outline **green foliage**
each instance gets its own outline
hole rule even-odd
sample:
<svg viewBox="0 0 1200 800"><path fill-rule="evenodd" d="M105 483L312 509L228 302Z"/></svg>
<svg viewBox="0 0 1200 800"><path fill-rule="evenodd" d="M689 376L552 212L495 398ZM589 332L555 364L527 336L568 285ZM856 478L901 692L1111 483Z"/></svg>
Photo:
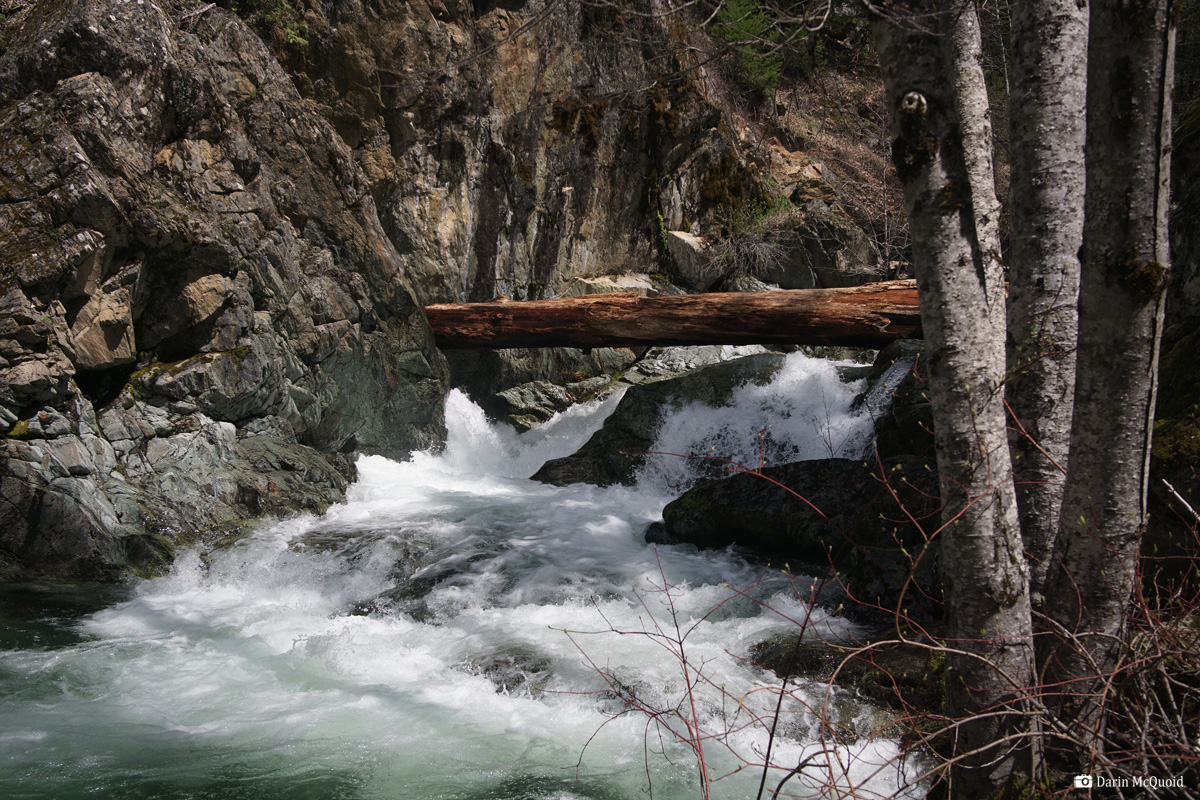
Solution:
<svg viewBox="0 0 1200 800"><path fill-rule="evenodd" d="M769 201L749 202L731 206L724 206L716 210L714 216L719 235L727 237L744 235L776 228L796 211L795 207L787 197L780 197Z"/></svg>
<svg viewBox="0 0 1200 800"><path fill-rule="evenodd" d="M668 231L661 210L656 210L656 215L659 235L661 244L664 249L668 246Z"/></svg>
<svg viewBox="0 0 1200 800"><path fill-rule="evenodd" d="M746 0L729 0L718 13L713 30L714 37L732 47L731 73L736 82L760 101L771 98L778 86L784 60L778 44L779 30L774 20L756 3Z"/></svg>
<svg viewBox="0 0 1200 800"><path fill-rule="evenodd" d="M731 152L726 152L705 170L700 182L700 195L704 206L712 208L722 207L737 208L748 203L752 203L762 195L745 166Z"/></svg>
<svg viewBox="0 0 1200 800"><path fill-rule="evenodd" d="M713 273L722 277L734 277L748 275L762 275L774 267L779 266L787 259L787 253L777 234L791 227L799 212L787 198L779 198L773 201L749 202L718 208L714 215L715 223L709 238L710 268Z"/></svg>
<svg viewBox="0 0 1200 800"><path fill-rule="evenodd" d="M235 0L235 11L246 20L255 24L263 34L277 32L288 45L307 46L308 42L306 38L308 27L301 12L288 0Z"/></svg>

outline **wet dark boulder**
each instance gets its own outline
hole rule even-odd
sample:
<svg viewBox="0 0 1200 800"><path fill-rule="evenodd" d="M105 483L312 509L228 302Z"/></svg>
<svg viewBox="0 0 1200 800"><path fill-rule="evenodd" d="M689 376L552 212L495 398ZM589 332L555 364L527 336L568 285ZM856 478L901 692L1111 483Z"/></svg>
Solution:
<svg viewBox="0 0 1200 800"><path fill-rule="evenodd" d="M861 605L894 608L903 600L902 610L917 615L940 616L940 587L937 531L940 525L936 475L925 462L909 457L897 457L874 463L844 459L826 459L793 463L700 483L664 508L663 522L652 524L646 534L647 541L665 544L686 543L705 548L721 548L734 545L825 574L831 570L847 594Z"/></svg>
<svg viewBox="0 0 1200 800"><path fill-rule="evenodd" d="M933 421L932 407L927 394L927 367L925 361L925 344L923 340L897 340L879 351L870 367L865 373L867 389L855 404L867 407L874 420L877 452L884 457L907 455L932 460L934 456Z"/></svg>

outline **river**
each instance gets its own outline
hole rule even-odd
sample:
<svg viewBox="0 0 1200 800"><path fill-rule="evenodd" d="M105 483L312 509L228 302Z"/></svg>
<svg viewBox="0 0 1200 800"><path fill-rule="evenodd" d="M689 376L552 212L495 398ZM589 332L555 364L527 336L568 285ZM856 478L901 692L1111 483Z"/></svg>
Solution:
<svg viewBox="0 0 1200 800"><path fill-rule="evenodd" d="M7 587L0 610L0 797L15 798L448 798L609 799L701 797L695 751L649 720L647 708L676 730L703 729L706 770L716 798L756 797L762 772L739 764L761 760L769 735L753 718L775 708L778 679L745 661L751 647L807 618L827 636L844 636L854 625L802 601L806 583L739 553L645 544L643 530L692 477L696 463L670 455L650 459L636 487L548 486L527 479L547 459L571 453L600 426L618 400L576 407L524 435L491 424L466 397L456 391L447 399L448 445L438 454L417 454L404 463L364 456L345 502L320 517L305 515L263 524L237 543L208 553L184 552L167 576L110 588ZM857 452L867 440L870 419L850 410L855 388L842 385L830 363L794 354L770 386L744 388L727 410L687 409L664 423L657 448L669 452L729 456L745 462ZM792 689L771 753L775 762L790 767L822 747L828 751L785 789L801 796L821 795L824 780L859 786L863 796L890 796L916 768L880 767L898 754L895 741L867 737L882 713L815 682ZM807 705L844 727L835 744Z"/></svg>

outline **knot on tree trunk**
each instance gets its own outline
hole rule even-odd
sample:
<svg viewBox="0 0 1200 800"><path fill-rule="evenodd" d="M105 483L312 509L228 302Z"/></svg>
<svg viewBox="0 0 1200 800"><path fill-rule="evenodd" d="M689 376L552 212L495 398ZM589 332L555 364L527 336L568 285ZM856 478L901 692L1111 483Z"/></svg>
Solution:
<svg viewBox="0 0 1200 800"><path fill-rule="evenodd" d="M938 156L940 145L938 136L932 131L929 117L930 105L928 98L922 93L914 90L903 95L898 103L896 117L896 128L899 134L893 144L893 160L897 169L897 173L902 182L910 182Z"/></svg>

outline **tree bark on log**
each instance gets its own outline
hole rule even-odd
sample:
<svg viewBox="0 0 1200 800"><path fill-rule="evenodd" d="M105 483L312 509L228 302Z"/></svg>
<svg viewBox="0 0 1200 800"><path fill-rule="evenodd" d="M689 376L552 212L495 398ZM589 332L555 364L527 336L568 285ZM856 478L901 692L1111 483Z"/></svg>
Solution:
<svg viewBox="0 0 1200 800"><path fill-rule="evenodd" d="M526 347L575 347L580 348L661 345L744 344L805 344L880 348L893 340L922 337L916 281L894 281L847 288L641 297L635 294L602 294L549 300L427 305L424 309L440 349L498 349Z"/></svg>

